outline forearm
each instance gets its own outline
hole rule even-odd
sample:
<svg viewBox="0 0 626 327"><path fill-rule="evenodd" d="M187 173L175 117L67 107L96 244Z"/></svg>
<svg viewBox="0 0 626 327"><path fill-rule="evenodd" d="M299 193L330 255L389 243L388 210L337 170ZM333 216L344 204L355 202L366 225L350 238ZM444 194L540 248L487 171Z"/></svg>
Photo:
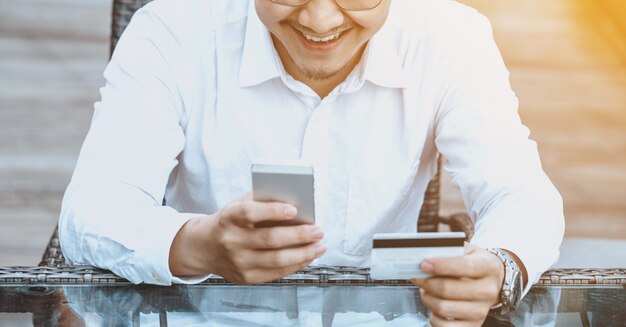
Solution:
<svg viewBox="0 0 626 327"><path fill-rule="evenodd" d="M64 255L73 263L93 265L110 270L134 283L171 284L171 276L168 265L168 257L172 240L182 225L197 214L180 213L172 208L152 204L142 191L119 182L92 180L77 184L71 184L65 196L59 224L59 234Z"/></svg>
<svg viewBox="0 0 626 327"><path fill-rule="evenodd" d="M205 275L212 272L211 263L206 260L207 256L206 253L211 251L211 247L207 247L206 239L198 235L199 231L207 232L207 229L200 225L209 225L208 230L211 230L213 216L203 216L190 219L184 224L175 236L170 249L169 258L169 264L170 270L173 275L181 277ZM199 253L205 254L204 256L197 254Z"/></svg>

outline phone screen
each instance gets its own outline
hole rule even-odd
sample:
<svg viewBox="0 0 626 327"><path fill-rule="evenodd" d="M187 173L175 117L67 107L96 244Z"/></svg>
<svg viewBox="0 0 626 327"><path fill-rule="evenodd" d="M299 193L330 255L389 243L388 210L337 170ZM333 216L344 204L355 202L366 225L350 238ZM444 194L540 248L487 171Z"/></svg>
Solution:
<svg viewBox="0 0 626 327"><path fill-rule="evenodd" d="M297 216L290 220L277 222L275 221L270 221L257 224L258 227L264 227L282 225L315 224L314 195L314 175L312 165L301 163L254 163L252 166L252 185L253 199L256 201L276 201L288 203L294 205L298 210Z"/></svg>

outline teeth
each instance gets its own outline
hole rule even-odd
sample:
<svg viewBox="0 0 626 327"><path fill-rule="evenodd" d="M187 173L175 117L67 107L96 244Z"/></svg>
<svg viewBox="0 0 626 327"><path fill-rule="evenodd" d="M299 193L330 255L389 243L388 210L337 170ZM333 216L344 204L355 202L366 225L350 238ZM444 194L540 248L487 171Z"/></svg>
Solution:
<svg viewBox="0 0 626 327"><path fill-rule="evenodd" d="M339 37L340 33L339 31L338 33L332 34L321 38L310 35L303 33L304 37L308 40L314 42L326 42L330 41Z"/></svg>

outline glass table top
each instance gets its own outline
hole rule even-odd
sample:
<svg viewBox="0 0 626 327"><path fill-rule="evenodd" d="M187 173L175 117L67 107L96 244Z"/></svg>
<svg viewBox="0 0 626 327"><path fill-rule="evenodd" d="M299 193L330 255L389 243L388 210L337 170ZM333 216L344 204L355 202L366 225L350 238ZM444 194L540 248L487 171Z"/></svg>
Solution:
<svg viewBox="0 0 626 327"><path fill-rule="evenodd" d="M72 326L305 326L428 326L427 317L429 312L421 302L418 289L412 285L272 284L246 286L227 284L177 285L169 287L145 285L49 284L0 284L0 326L53 326L66 324ZM503 318L489 317L484 326L626 326L626 290L623 285L582 286L534 286L515 312Z"/></svg>

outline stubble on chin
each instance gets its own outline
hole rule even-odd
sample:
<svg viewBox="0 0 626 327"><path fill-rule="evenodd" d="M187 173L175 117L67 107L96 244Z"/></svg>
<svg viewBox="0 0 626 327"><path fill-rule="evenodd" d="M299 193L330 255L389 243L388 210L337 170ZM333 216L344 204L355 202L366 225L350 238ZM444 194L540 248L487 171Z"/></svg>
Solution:
<svg viewBox="0 0 626 327"><path fill-rule="evenodd" d="M304 67L296 62L294 60L290 55L289 59L302 75L307 79L315 81L323 81L328 79L336 75L340 72L347 68L354 59L352 58L343 64L341 67L333 69L331 68L312 68Z"/></svg>
<svg viewBox="0 0 626 327"><path fill-rule="evenodd" d="M341 69L334 70L316 69L309 69L301 67L297 65L296 66L297 68L307 79L317 81L321 81L326 80L337 74Z"/></svg>

